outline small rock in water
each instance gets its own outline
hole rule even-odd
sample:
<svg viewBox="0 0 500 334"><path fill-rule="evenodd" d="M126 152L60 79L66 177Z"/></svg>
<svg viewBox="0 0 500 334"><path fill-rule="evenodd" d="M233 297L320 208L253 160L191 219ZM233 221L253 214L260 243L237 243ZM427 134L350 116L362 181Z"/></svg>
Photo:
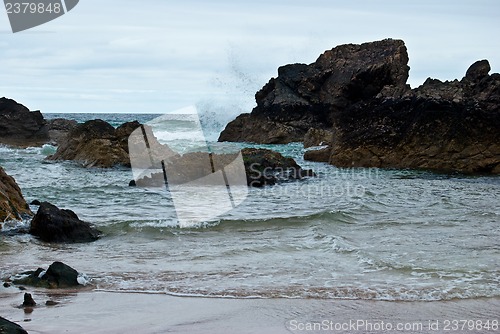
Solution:
<svg viewBox="0 0 500 334"><path fill-rule="evenodd" d="M31 205L40 206L41 202L38 200L34 200L29 204Z"/></svg>
<svg viewBox="0 0 500 334"><path fill-rule="evenodd" d="M9 283L5 282L3 283L3 287L8 288L11 286Z"/></svg>
<svg viewBox="0 0 500 334"><path fill-rule="evenodd" d="M33 296L29 293L25 293L24 296L24 301L22 305L24 307L32 307L36 306L36 303L32 297Z"/></svg>
<svg viewBox="0 0 500 334"><path fill-rule="evenodd" d="M60 303L51 300L47 300L49 301L46 301L45 305L48 306L54 306L59 304Z"/></svg>

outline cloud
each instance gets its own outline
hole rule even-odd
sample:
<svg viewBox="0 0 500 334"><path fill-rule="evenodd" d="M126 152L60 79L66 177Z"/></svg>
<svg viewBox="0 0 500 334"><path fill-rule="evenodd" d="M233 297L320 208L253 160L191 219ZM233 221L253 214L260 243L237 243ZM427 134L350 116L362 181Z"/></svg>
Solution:
<svg viewBox="0 0 500 334"><path fill-rule="evenodd" d="M454 0L406 2L393 0L325 1L274 0L245 2L224 0L204 1L197 0L173 1L146 0L140 1L124 0L116 1L86 0L62 17L37 28L17 34L9 33L7 15L0 15L2 40L0 44L0 94L16 99L33 109L40 109L44 112L163 112L194 104L209 105L211 109L249 111L254 103L254 93L276 73L277 67L289 63L298 62L311 63L325 50L344 43L358 43L390 37L405 39L410 55L410 85L417 86L429 76L445 79L461 78L470 64L479 59L487 58L498 73L500 66L500 46L495 42L500 31L495 14L500 8L500 3L494 0L460 1Z"/></svg>

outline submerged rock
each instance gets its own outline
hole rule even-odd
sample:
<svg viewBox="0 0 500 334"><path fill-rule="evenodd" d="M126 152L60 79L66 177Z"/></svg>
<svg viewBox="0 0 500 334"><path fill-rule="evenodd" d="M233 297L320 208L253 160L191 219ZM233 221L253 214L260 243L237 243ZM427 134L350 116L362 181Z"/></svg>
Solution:
<svg viewBox="0 0 500 334"><path fill-rule="evenodd" d="M78 282L78 272L69 266L61 262L53 262L47 270L40 268L34 271L25 272L21 274L23 277L18 279L14 279L13 283L17 285L27 285L36 287L53 288L65 288L76 287L80 285ZM25 293L25 302L26 300L26 295L30 295Z"/></svg>
<svg viewBox="0 0 500 334"><path fill-rule="evenodd" d="M418 168L449 172L500 174L500 74L489 75L490 66L487 60L478 61L468 69L463 79L446 82L430 78L420 87L412 89L406 84L409 72L407 51L403 41L391 39L358 45L342 45L324 53L312 65L296 64L279 67L277 78L271 79L256 95L257 107L249 114L242 115L228 125L219 138L220 141L247 141L261 143L285 143L300 140L307 146L320 144L323 140L329 147L305 152L305 159L326 162L342 167ZM318 131L326 131L325 141L318 135Z"/></svg>
<svg viewBox="0 0 500 334"><path fill-rule="evenodd" d="M42 241L49 242L77 243L84 242L91 242L96 240L99 238L100 232L88 223L80 220L78 217L73 211L69 210L60 209L53 205L47 202L42 202L36 214L31 222L29 233L40 238Z"/></svg>
<svg viewBox="0 0 500 334"><path fill-rule="evenodd" d="M21 326L2 317L0 317L0 333L5 334L28 334L28 332L21 327Z"/></svg>
<svg viewBox="0 0 500 334"><path fill-rule="evenodd" d="M125 123L116 129L108 123L102 120L97 120L88 121L78 125L67 134L66 141L60 144L56 153L46 159L51 160L70 160L79 162L85 167L96 167L109 168L117 165L130 166L130 161L128 151L128 136L137 128L142 125L137 121Z"/></svg>
<svg viewBox="0 0 500 334"><path fill-rule="evenodd" d="M13 178L6 173L2 167L0 167L0 223L9 220L20 220L28 217L33 214L30 209L23 196L21 190ZM1 230L1 223L0 228Z"/></svg>
<svg viewBox="0 0 500 334"><path fill-rule="evenodd" d="M244 170L239 170L237 166L230 166L239 157L239 153L227 154L212 154L200 152L190 153L173 157L164 164L165 168L175 168L175 173L165 173L161 172L139 178L130 182L128 186L151 187L164 187L168 185L175 185L182 184L199 180L205 185L210 185L210 182L215 182L214 185L218 185L219 179L217 178L211 179L206 177L220 170L224 170L226 174L233 175L231 186L235 186L239 179L239 173L245 173L242 185L246 185L254 187L261 187L265 185L273 185L280 181L295 180L301 179L307 177L315 176L311 170L303 170L292 158L286 157L277 152L265 149L246 148L241 151L241 156L243 160Z"/></svg>
<svg viewBox="0 0 500 334"><path fill-rule="evenodd" d="M16 102L16 101L2 97L0 100L0 144L4 144L17 147L41 146L49 141L49 137L48 130L46 126L46 122L40 111L31 111L23 105Z"/></svg>

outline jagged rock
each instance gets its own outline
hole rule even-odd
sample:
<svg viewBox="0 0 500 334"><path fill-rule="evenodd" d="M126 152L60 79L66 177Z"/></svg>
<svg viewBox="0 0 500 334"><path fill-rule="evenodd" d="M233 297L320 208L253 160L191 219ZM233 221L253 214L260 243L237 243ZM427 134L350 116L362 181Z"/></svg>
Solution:
<svg viewBox="0 0 500 334"><path fill-rule="evenodd" d="M343 167L365 167L418 168L449 172L500 174L500 74L489 75L490 66L487 60L478 61L468 69L463 79L446 82L430 78L420 87L412 89L405 83L408 77L408 56L402 40L386 40L359 45L343 45L326 52L310 65L294 64L280 67L277 78L273 78L256 95L257 105L251 113L240 117L228 125L221 135L220 140L252 141L260 143L276 142L272 128L288 127L287 133L280 137L279 142L284 143L297 140L297 134L305 136L310 129L323 129L334 133L330 147L319 151L307 151L305 159L326 162ZM308 144L312 136L311 131L307 137ZM263 126L266 122L274 125L267 127Z"/></svg>
<svg viewBox="0 0 500 334"><path fill-rule="evenodd" d="M0 333L5 334L28 334L28 332L21 327L21 326L2 317L0 317Z"/></svg>
<svg viewBox="0 0 500 334"><path fill-rule="evenodd" d="M336 139L332 147L331 164L344 167L356 166L369 167L418 168L449 172L476 173L500 173L500 91L500 75L484 76L484 69L490 67L482 61L473 65L468 71L469 75L460 81L444 82L430 78L421 86L408 92L402 98L376 98L349 108L338 114L333 123Z"/></svg>
<svg viewBox="0 0 500 334"><path fill-rule="evenodd" d="M27 285L37 287L49 288L53 289L58 288L67 288L79 286L78 279L78 272L71 267L61 262L53 262L47 270L40 268L34 271L30 271L22 273L22 278L13 280L13 283L17 285ZM30 295L26 293L24 297L26 302L26 295Z"/></svg>
<svg viewBox="0 0 500 334"><path fill-rule="evenodd" d="M303 140L305 135L310 128L331 129L333 112L364 99L375 97L385 86L405 86L408 75L408 56L403 40L385 40L376 42L357 45L351 44L339 46L322 54L315 62L309 65L297 64L283 66L278 69L278 77L270 80L256 95L257 105L249 116L241 117L229 123L220 136L219 141L247 141L261 143L286 143ZM277 141L276 132L281 132Z"/></svg>
<svg viewBox="0 0 500 334"><path fill-rule="evenodd" d="M40 238L42 240L46 242L67 242L71 243L88 242L94 241L98 239L100 232L89 224L89 223L81 221L73 211L69 210L60 209L53 205L47 202L42 202L36 214L31 222L29 233Z"/></svg>
<svg viewBox="0 0 500 334"><path fill-rule="evenodd" d="M57 152L48 158L48 160L71 160L79 162L85 167L96 167L109 168L117 165L130 166L130 160L128 152L128 136L137 128L142 125L137 121L125 123L116 129L108 123L102 120L91 120L77 126L67 134L66 141L59 146Z"/></svg>
<svg viewBox="0 0 500 334"><path fill-rule="evenodd" d="M465 78L471 81L475 82L487 77L491 69L489 62L486 60L480 60L471 65L467 71L466 74Z"/></svg>
<svg viewBox="0 0 500 334"><path fill-rule="evenodd" d="M46 122L43 117L40 111L31 111L23 105L16 102L16 101L2 97L0 100L0 144L4 144L19 147L40 146L46 143L49 139L48 130L46 126Z"/></svg>
<svg viewBox="0 0 500 334"><path fill-rule="evenodd" d="M21 190L13 178L7 174L1 166L0 169L0 223L9 220L20 220L28 217L33 214L29 208L29 207L22 195Z"/></svg>
<svg viewBox="0 0 500 334"><path fill-rule="evenodd" d="M79 124L75 120L71 120L60 118L52 119L47 120L47 125L50 143L54 145L59 145L66 142L67 136L69 132L75 128Z"/></svg>

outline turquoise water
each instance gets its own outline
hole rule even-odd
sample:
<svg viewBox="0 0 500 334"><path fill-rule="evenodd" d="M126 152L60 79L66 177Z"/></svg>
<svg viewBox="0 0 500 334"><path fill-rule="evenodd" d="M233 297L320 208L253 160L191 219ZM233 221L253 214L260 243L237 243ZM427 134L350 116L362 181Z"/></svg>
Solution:
<svg viewBox="0 0 500 334"><path fill-rule="evenodd" d="M231 297L339 298L379 300L441 300L500 296L500 178L437 174L412 170L339 169L325 164L304 162L302 144L286 145L252 145L274 149L294 158L305 167L314 169L318 177L249 191L249 195L241 205L218 217L185 227L179 226L173 203L161 192L149 189L128 187L133 172L127 168L99 169L84 169L71 162L50 162L43 160L56 149L51 147L20 149L0 147L0 164L17 180L28 202L38 198L75 211L81 219L94 223L105 233L102 239L90 244L62 245L45 244L27 235L0 237L0 278L25 270L47 266L54 261L63 261L89 276L94 289L112 291L138 291L184 295ZM145 123L158 115L110 115L68 114L62 116L80 121L98 117L117 125L136 119ZM197 208L201 213L218 204Z"/></svg>

